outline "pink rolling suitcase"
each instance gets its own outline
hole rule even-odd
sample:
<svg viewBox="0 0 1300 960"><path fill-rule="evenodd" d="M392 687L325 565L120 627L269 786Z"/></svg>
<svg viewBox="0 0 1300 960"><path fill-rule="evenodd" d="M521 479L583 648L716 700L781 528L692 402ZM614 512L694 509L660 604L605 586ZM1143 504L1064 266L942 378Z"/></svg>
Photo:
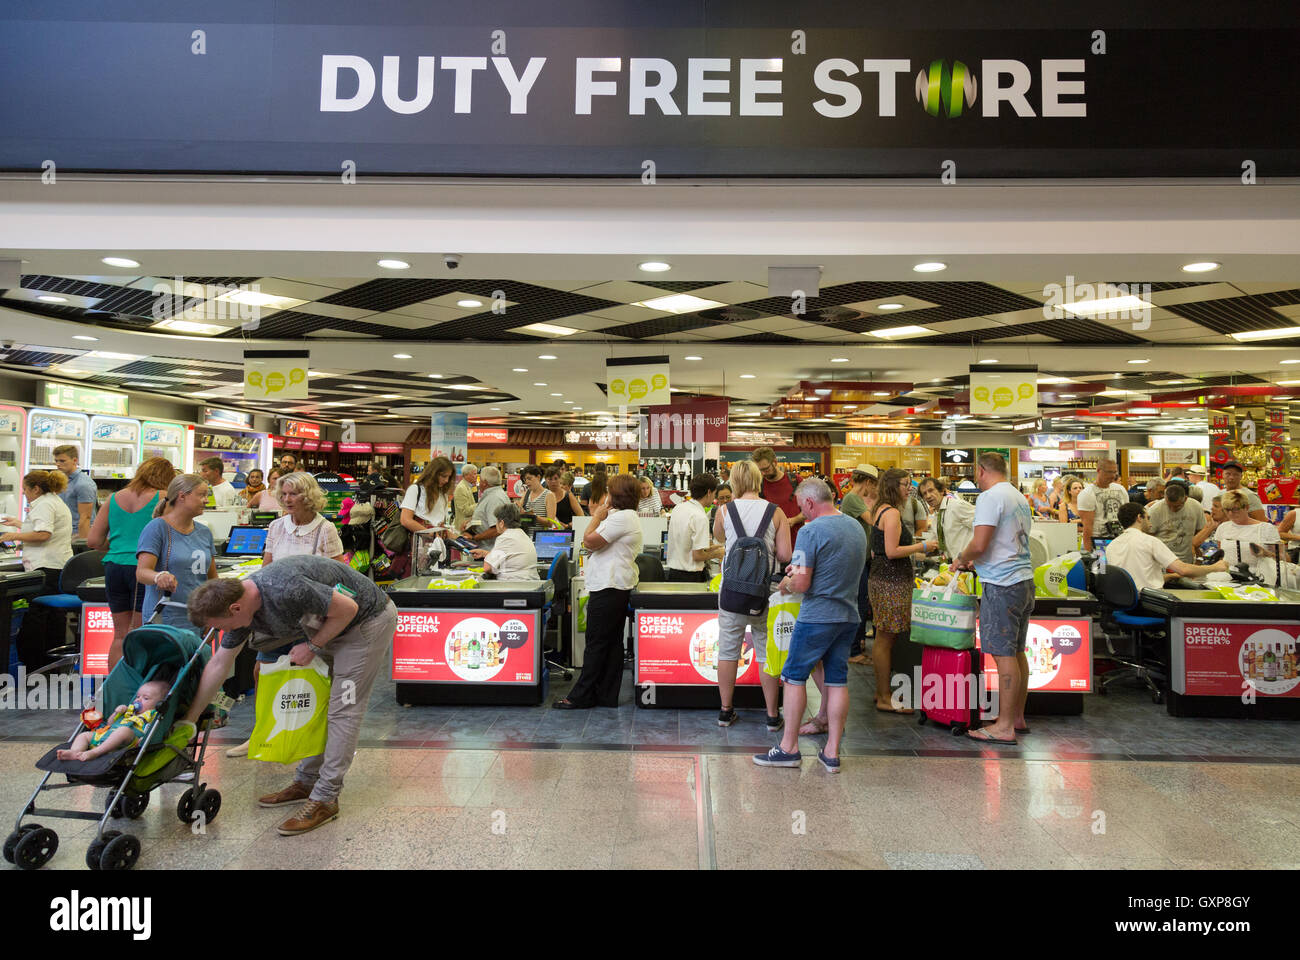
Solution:
<svg viewBox="0 0 1300 960"><path fill-rule="evenodd" d="M948 726L954 735L961 735L979 724L981 671L977 670L980 660L979 650L955 650L939 647L924 646L921 667L921 688L916 698L918 709L918 723L924 724L928 721Z"/></svg>

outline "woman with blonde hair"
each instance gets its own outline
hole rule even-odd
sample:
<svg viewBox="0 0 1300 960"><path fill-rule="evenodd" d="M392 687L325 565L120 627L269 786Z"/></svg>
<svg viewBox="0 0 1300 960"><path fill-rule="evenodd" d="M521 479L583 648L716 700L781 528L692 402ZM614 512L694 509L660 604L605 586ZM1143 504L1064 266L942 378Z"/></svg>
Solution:
<svg viewBox="0 0 1300 960"><path fill-rule="evenodd" d="M205 580L216 578L214 542L210 530L195 519L203 513L209 491L207 482L199 474L180 474L168 485L165 497L155 508L155 518L144 527L137 546L136 579L146 586L142 615L144 620L151 619L163 593L170 593L172 602L182 605L165 608L160 619L163 623L187 629L192 628L183 605L193 589Z"/></svg>
<svg viewBox="0 0 1300 960"><path fill-rule="evenodd" d="M1029 500L1034 516L1046 519L1051 517L1051 510L1046 479L1040 478L1034 482Z"/></svg>
<svg viewBox="0 0 1300 960"><path fill-rule="evenodd" d="M108 499L107 508L98 511L88 537L88 545L95 550L105 550L104 565L105 589L114 627L114 634L109 655L110 665L122 656L122 643L127 633L140 625L145 589L136 577L137 549L141 533L154 516L154 511L162 495L176 475L175 467L165 458L151 457L140 464L131 482Z"/></svg>
<svg viewBox="0 0 1300 960"><path fill-rule="evenodd" d="M43 572L44 583L38 596L58 595L62 570L73 554L71 543L73 528L72 514L60 496L68 484L67 476L61 470L31 471L22 478L22 490L28 505L25 520L14 517L0 517L0 524L21 527L19 532L0 534L0 540L8 544L21 544L23 548L22 564L25 570ZM32 671L44 666L48 660L45 651L55 645L48 642L50 635L63 636L64 628L58 626L65 616L65 611L34 604L25 614L18 638L19 659Z"/></svg>

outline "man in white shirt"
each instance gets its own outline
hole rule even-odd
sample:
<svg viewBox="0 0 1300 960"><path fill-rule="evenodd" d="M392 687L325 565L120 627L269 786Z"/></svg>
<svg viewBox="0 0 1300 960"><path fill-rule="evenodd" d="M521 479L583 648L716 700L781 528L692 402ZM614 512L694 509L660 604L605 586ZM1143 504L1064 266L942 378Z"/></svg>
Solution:
<svg viewBox="0 0 1300 960"><path fill-rule="evenodd" d="M473 550L473 556L484 559L484 571L500 580L540 580L536 565L538 561L535 544L519 527L520 511L517 505L507 502L497 510L496 538L491 550Z"/></svg>
<svg viewBox="0 0 1300 960"><path fill-rule="evenodd" d="M211 494L214 499L215 509L220 510L228 509L237 500L237 493L232 484L223 479L224 465L220 457L209 457L199 462L199 471L205 482L209 485Z"/></svg>
<svg viewBox="0 0 1300 960"><path fill-rule="evenodd" d="M1211 513L1213 499L1221 495L1222 489L1215 484L1206 480L1206 470L1199 466L1189 466L1186 471L1187 477L1190 485L1199 487L1201 492L1200 502L1204 513Z"/></svg>
<svg viewBox="0 0 1300 960"><path fill-rule="evenodd" d="M947 492L943 479L928 476L920 483L920 494L936 518L935 525L940 551L950 559L959 556L972 539L975 507L963 499Z"/></svg>
<svg viewBox="0 0 1300 960"><path fill-rule="evenodd" d="M1119 522L1125 526L1124 532L1105 547L1107 567L1121 567L1129 573L1138 589L1161 589L1164 585L1166 572L1179 576L1199 578L1208 573L1227 571L1226 561L1199 566L1181 561L1163 541L1147 532L1146 510L1141 504L1127 503L1122 506L1119 513Z"/></svg>
<svg viewBox="0 0 1300 960"><path fill-rule="evenodd" d="M1118 464L1112 458L1099 461L1096 482L1085 487L1078 497L1078 511L1081 522L1084 551L1094 551L1094 539L1107 539L1108 525L1118 520L1119 508L1130 500L1127 489L1117 482L1119 475Z"/></svg>
<svg viewBox="0 0 1300 960"><path fill-rule="evenodd" d="M709 560L721 558L724 550L723 545L712 545L707 512L713 503L717 484L716 478L709 474L698 474L692 480L690 486L691 499L682 501L673 507L669 515L667 535L666 576L667 581L707 582L706 564Z"/></svg>
<svg viewBox="0 0 1300 960"><path fill-rule="evenodd" d="M1195 555L1194 537L1206 524L1205 515L1188 496L1186 487L1180 483L1172 482L1167 485L1163 498L1147 505L1147 514L1150 533L1160 539L1178 558L1186 563L1194 562Z"/></svg>

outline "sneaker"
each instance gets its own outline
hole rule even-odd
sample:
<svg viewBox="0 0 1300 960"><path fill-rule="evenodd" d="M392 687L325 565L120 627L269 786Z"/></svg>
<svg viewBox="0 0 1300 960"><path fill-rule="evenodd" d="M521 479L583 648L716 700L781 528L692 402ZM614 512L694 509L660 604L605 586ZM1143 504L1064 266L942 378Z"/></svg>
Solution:
<svg viewBox="0 0 1300 960"><path fill-rule="evenodd" d="M770 716L766 717L766 728L768 732L776 732L781 730L784 725L783 717L779 714L774 717Z"/></svg>
<svg viewBox="0 0 1300 960"><path fill-rule="evenodd" d="M787 753L778 746L774 746L766 753L753 755L753 762L758 765L767 766L793 767L798 768L801 764L801 754L797 752L793 753Z"/></svg>
<svg viewBox="0 0 1300 960"><path fill-rule="evenodd" d="M276 793L263 796L259 798L258 805L263 808L271 808L283 805L302 802L310 797L310 788L295 781L288 787Z"/></svg>
<svg viewBox="0 0 1300 960"><path fill-rule="evenodd" d="M720 710L717 721L718 725L722 727L728 727L735 723L738 719L738 715L733 707L728 709Z"/></svg>
<svg viewBox="0 0 1300 960"><path fill-rule="evenodd" d="M339 814L339 806L337 802L325 802L308 800L296 814L283 822L276 829L281 836L292 836L308 832L337 818Z"/></svg>
<svg viewBox="0 0 1300 960"><path fill-rule="evenodd" d="M819 749L818 754L818 759L829 774L838 774L841 770L839 757L831 758L826 755L824 751Z"/></svg>
<svg viewBox="0 0 1300 960"><path fill-rule="evenodd" d="M241 744L230 748L226 751L225 756L232 758L247 757L251 741L247 740Z"/></svg>

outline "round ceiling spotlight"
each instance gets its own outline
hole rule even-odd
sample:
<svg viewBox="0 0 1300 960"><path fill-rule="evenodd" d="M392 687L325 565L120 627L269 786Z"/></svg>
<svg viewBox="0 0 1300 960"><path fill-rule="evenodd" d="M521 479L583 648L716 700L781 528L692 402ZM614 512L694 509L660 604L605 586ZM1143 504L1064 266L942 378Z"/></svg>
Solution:
<svg viewBox="0 0 1300 960"><path fill-rule="evenodd" d="M638 269L645 272L656 273L666 272L671 270L671 265L665 262L659 261L647 261L638 264Z"/></svg>
<svg viewBox="0 0 1300 960"><path fill-rule="evenodd" d="M943 271L947 268L947 264L937 261L930 261L917 264L912 267L914 272L926 273Z"/></svg>
<svg viewBox="0 0 1300 960"><path fill-rule="evenodd" d="M1220 263L1211 261L1204 261L1185 264L1181 267L1182 272L1195 273L1199 273L1210 272L1219 269L1221 265Z"/></svg>
<svg viewBox="0 0 1300 960"><path fill-rule="evenodd" d="M124 268L136 268L140 266L139 262L129 258L109 256L101 259L101 262L109 266Z"/></svg>
<svg viewBox="0 0 1300 960"><path fill-rule="evenodd" d="M408 262L396 259L381 259L377 261L377 266L384 269L397 270L401 270L408 269L410 265Z"/></svg>

